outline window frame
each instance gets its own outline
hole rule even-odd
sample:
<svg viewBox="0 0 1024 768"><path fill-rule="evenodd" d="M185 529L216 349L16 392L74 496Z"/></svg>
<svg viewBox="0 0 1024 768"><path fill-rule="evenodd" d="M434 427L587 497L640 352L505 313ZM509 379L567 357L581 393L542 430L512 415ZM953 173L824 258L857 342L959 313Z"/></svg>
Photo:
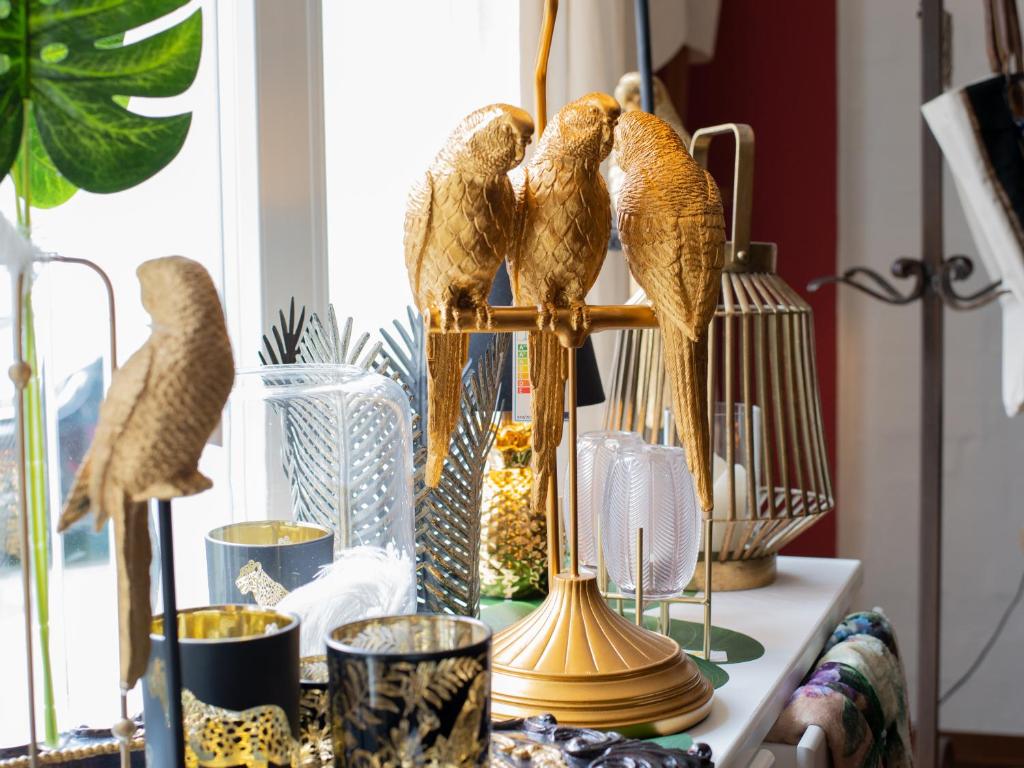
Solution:
<svg viewBox="0 0 1024 768"><path fill-rule="evenodd" d="M240 368L258 364L259 341L294 297L296 305L324 315L329 301L323 89L322 17L320 0L249 0L245 2L217 3L219 22L230 25L235 34L218 35L222 118L221 125L224 282L224 302L230 335L236 340L235 359Z"/></svg>

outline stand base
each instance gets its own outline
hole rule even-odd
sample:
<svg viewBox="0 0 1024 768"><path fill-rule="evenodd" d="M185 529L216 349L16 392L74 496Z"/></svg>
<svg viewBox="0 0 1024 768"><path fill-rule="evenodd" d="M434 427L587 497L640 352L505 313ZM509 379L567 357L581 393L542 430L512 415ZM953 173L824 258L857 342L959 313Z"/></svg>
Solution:
<svg viewBox="0 0 1024 768"><path fill-rule="evenodd" d="M716 557L712 563L712 578L713 592L739 591L764 587L774 582L777 576L776 555L772 554L757 559L719 561ZM702 555L695 570L694 576L686 590L704 591L704 574L703 557Z"/></svg>
<svg viewBox="0 0 1024 768"><path fill-rule="evenodd" d="M714 690L692 660L680 650L675 641L632 624L610 609L598 591L595 576L557 574L548 597L534 612L494 636L492 662L492 714L495 719L526 717L544 713L554 714L560 724L616 730L632 737L673 734L702 720L710 711Z"/></svg>

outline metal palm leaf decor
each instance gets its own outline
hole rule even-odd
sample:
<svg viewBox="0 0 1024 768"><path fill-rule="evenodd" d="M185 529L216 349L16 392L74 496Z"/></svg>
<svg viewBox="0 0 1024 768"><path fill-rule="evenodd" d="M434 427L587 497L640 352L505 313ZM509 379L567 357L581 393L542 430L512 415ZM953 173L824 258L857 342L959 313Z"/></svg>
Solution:
<svg viewBox="0 0 1024 768"><path fill-rule="evenodd" d="M295 302L294 297L290 300L289 315L286 320L283 310L279 310L279 324L271 327L274 344L265 333L263 339L264 351L260 351L258 355L262 365L292 364L299 361L299 348L304 326L306 309L302 307L299 317L295 318Z"/></svg>
<svg viewBox="0 0 1024 768"><path fill-rule="evenodd" d="M478 614L480 592L479 569L480 509L486 458L496 434L502 368L510 346L508 335L501 335L464 375L459 424L454 435L438 489L427 488L422 481L426 450L421 424L427 408L425 331L422 318L411 307L407 311L407 325L394 320L394 335L381 329L392 373L409 394L414 416L414 491L416 495L416 534L419 607L421 611L473 615Z"/></svg>
<svg viewBox="0 0 1024 768"><path fill-rule="evenodd" d="M448 612L476 616L479 612L480 588L479 570L481 502L486 459L495 438L500 415L496 410L500 392L503 363L510 346L509 335L498 336L474 367L464 374L459 423L446 459L439 486L427 495L422 513L417 506L417 547L419 578L424 600L424 610L431 612Z"/></svg>
<svg viewBox="0 0 1024 768"><path fill-rule="evenodd" d="M371 338L369 333L363 332L352 342L352 335L354 322L352 317L347 317L339 334L339 326L333 305L329 305L326 323L314 312L311 317L299 344L298 361L310 364L344 364L353 365L366 370L380 371L386 367L388 358L382 354L382 343L376 342L367 347Z"/></svg>
<svg viewBox="0 0 1024 768"><path fill-rule="evenodd" d="M413 419L413 489L416 508L415 521L418 577L417 581L418 603L421 610L426 610L423 576L424 561L423 531L428 522L428 504L432 489L427 488L424 481L424 472L426 457L426 443L422 427L422 416L426 414L427 400L427 366L424 323L422 318L413 307L408 306L405 325L398 318L392 321L394 335L382 328L380 334L386 346L384 354L388 360L388 373L399 382L409 396Z"/></svg>

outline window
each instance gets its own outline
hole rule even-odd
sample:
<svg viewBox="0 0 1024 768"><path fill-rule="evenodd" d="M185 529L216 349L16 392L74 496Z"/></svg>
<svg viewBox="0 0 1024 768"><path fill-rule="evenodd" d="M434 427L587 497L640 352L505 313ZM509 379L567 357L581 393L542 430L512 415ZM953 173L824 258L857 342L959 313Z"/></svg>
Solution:
<svg viewBox="0 0 1024 768"><path fill-rule="evenodd" d="M109 366L106 298L100 282L84 268L52 263L41 268L34 296L48 416L51 547L49 594L53 684L59 727L112 724L118 716L116 597L115 575L110 558L110 527L96 534L89 519L63 537L54 533L62 499L90 441ZM193 113L190 134L178 157L165 169L140 186L111 196L80 192L57 209L32 211L33 239L43 250L93 260L110 274L117 298L119 359L122 363L147 338L149 319L141 305L135 269L143 260L173 254L187 255L203 263L219 285L223 285L218 64L218 7L212 0L194 0L154 26L130 32L126 43L180 21L201 7L203 12L203 56L194 86L180 97L162 100L132 99L130 109L145 114ZM0 377L0 433L3 457L0 568L0 613L5 631L0 634L0 653L5 671L0 707L0 746L25 743L28 734L22 626L22 593L15 497L8 487L13 466L7 444L13 449L13 387L5 374ZM14 222L14 188L9 178L0 185L0 209ZM181 514L178 535L202 538L203 519ZM9 319L9 291L3 286L0 311ZM10 356L10 325L4 326L1 349ZM136 690L129 709L141 711L141 696ZM42 704L42 692L37 674L37 703ZM38 660L38 633L32 636Z"/></svg>
<svg viewBox="0 0 1024 768"><path fill-rule="evenodd" d="M412 303L402 244L406 192L425 170L457 122L472 110L490 102L520 103L519 2L492 3L457 0L382 0L372 3L323 3L324 102L328 237L330 260L330 297L340 317L354 316L360 330L373 331L405 316L405 307Z"/></svg>

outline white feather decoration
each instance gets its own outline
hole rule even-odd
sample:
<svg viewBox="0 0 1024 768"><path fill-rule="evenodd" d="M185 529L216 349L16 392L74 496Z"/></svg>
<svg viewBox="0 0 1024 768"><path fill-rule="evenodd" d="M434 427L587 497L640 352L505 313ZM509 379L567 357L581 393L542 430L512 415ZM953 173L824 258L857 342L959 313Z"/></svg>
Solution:
<svg viewBox="0 0 1024 768"><path fill-rule="evenodd" d="M297 614L301 618L300 636L301 656L324 655L327 635L336 627L359 619L413 613L416 609L414 567L409 557L390 544L384 549L366 546L356 547L343 553L334 563L323 566L314 580L294 590L275 605L275 610Z"/></svg>
<svg viewBox="0 0 1024 768"><path fill-rule="evenodd" d="M7 267L14 280L34 260L45 260L44 254L29 241L4 215L0 212L0 263Z"/></svg>

